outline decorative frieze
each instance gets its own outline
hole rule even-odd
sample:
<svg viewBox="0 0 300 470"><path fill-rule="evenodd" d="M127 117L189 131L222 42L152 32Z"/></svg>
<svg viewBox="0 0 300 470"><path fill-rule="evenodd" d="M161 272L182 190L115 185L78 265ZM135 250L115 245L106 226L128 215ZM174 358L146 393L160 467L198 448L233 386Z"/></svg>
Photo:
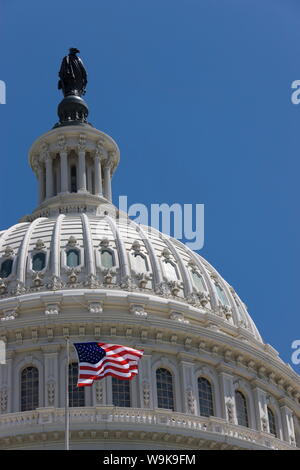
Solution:
<svg viewBox="0 0 300 470"><path fill-rule="evenodd" d="M143 318L147 318L148 314L145 310L144 307L144 305L140 304L131 304L130 307L130 313L134 314L135 316Z"/></svg>
<svg viewBox="0 0 300 470"><path fill-rule="evenodd" d="M55 402L55 399L56 385L54 381L49 381L47 384L47 393L48 405L50 406L54 406Z"/></svg>

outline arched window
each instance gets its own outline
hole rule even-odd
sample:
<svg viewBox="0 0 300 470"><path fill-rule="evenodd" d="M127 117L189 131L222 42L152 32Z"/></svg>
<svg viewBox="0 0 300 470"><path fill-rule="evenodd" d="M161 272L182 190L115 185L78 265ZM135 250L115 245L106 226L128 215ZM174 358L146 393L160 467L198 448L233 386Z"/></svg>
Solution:
<svg viewBox="0 0 300 470"><path fill-rule="evenodd" d="M8 259L4 261L3 261L1 265L0 276L0 278L6 278L10 275L12 271L13 261L12 259Z"/></svg>
<svg viewBox="0 0 300 470"><path fill-rule="evenodd" d="M78 363L72 363L70 364L69 365L69 406L72 407L78 407L85 406L85 398L84 387L77 387L78 375Z"/></svg>
<svg viewBox="0 0 300 470"><path fill-rule="evenodd" d="M46 262L46 254L42 252L40 253L35 253L32 259L32 269L35 271L41 271L44 269Z"/></svg>
<svg viewBox="0 0 300 470"><path fill-rule="evenodd" d="M79 250L75 249L69 249L67 253L67 266L70 267L75 267L79 265L80 263L80 255Z"/></svg>
<svg viewBox="0 0 300 470"><path fill-rule="evenodd" d="M167 370L163 368L159 368L156 372L157 394L158 408L170 409L174 411L173 383L172 374Z"/></svg>
<svg viewBox="0 0 300 470"><path fill-rule="evenodd" d="M203 416L207 417L212 416L214 415L213 398L212 388L211 384L207 379L203 377L199 377L198 380L198 389L199 399L200 415Z"/></svg>
<svg viewBox="0 0 300 470"><path fill-rule="evenodd" d="M77 170L75 165L72 165L70 171L71 188L71 192L77 192Z"/></svg>
<svg viewBox="0 0 300 470"><path fill-rule="evenodd" d="M272 410L268 407L267 410L268 414L269 428L269 432L275 436L276 438L277 436L277 432L276 425L275 416Z"/></svg>
<svg viewBox="0 0 300 470"><path fill-rule="evenodd" d="M113 405L121 407L130 407L131 405L130 394L130 384L128 380L123 380L113 377L112 378L112 397Z"/></svg>
<svg viewBox="0 0 300 470"><path fill-rule="evenodd" d="M133 256L134 263L134 267L137 272L141 272L146 273L148 270L148 265L147 260L145 256L139 253L134 253L130 254Z"/></svg>
<svg viewBox="0 0 300 470"><path fill-rule="evenodd" d="M165 271L166 269L166 274L169 280L173 280L178 281L179 278L178 275L176 266L170 260L166 260L165 262L164 260Z"/></svg>
<svg viewBox="0 0 300 470"><path fill-rule="evenodd" d="M21 411L27 411L36 409L39 405L39 376L37 367L29 366L22 370L21 377Z"/></svg>
<svg viewBox="0 0 300 470"><path fill-rule="evenodd" d="M237 418L238 424L247 427L249 427L248 415L247 408L247 404L245 396L240 391L236 391L235 394L236 410L237 414Z"/></svg>
<svg viewBox="0 0 300 470"><path fill-rule="evenodd" d="M203 278L200 273L199 273L196 271L192 271L192 277L196 288L201 292L205 292L206 290L206 289Z"/></svg>
<svg viewBox="0 0 300 470"><path fill-rule="evenodd" d="M101 263L102 267L107 268L112 268L114 265L114 258L113 254L110 250L106 249L102 249L101 252Z"/></svg>
<svg viewBox="0 0 300 470"><path fill-rule="evenodd" d="M226 295L223 289L220 285L216 283L215 286L218 296L218 297L222 304L227 305L229 305L229 303Z"/></svg>

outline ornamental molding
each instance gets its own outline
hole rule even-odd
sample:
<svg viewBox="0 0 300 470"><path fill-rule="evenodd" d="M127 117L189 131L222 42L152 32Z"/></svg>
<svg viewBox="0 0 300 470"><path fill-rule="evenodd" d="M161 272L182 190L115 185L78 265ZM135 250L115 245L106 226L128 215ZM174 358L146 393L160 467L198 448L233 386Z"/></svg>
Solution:
<svg viewBox="0 0 300 470"><path fill-rule="evenodd" d="M239 348L244 346L234 340L234 344L230 344L230 339L223 336L219 338L215 337L216 332L212 329L211 333L207 329L202 327L188 331L181 331L176 326L176 321L168 324L166 319L164 320L153 316L154 320L151 323L152 327L157 324L158 333L148 331L146 338L144 333L146 330L144 324L137 330L133 327L131 335L139 341L144 341L153 338L159 340L163 338L164 343L175 344L183 346L188 345L192 361L197 358L195 355L199 350L207 356L202 354L199 360L205 360L205 356L210 360L223 361L226 357L230 359L225 366L236 372L236 367L241 367L241 374L246 374L248 378L253 384L259 380L266 390L275 390L269 387L276 387L278 396L282 393L286 393L288 397L293 399L294 402L299 403L299 399L296 378L288 374L281 378L282 370L272 371L272 367L284 367L279 364L271 363L269 355L262 359L263 351L257 350L259 357L254 357L254 349L251 354L248 344L242 355ZM49 319L52 315L56 316L61 312L62 295L54 296L50 295L43 301L45 313ZM22 341L23 338L32 339L23 327L18 329L14 336L14 330L8 330L4 333L8 338L9 342ZM38 335L39 340L46 337L54 339L54 325L48 324L49 331L42 325L37 326L35 330L34 336ZM133 308L130 312L137 316L144 316L145 310L145 304L137 302L132 302L131 306L137 305L143 308ZM106 335L110 333L106 331L106 324L113 319L104 317L103 329L102 334ZM24 311L20 304L18 308L18 314L23 316ZM17 306L6 305L5 310L11 310ZM57 332L55 334L59 335L59 331L60 325L56 323ZM262 375L263 368L265 368L265 374ZM147 302L147 310L150 308ZM86 293L87 299L90 294ZM74 316L71 321L78 317ZM129 323L127 328L132 327ZM29 303L27 308L31 309ZM31 328L28 333L31 335ZM122 330L120 334L125 334ZM35 312L37 307L35 303ZM91 293L92 296L97 295ZM18 321L15 317L15 322Z"/></svg>
<svg viewBox="0 0 300 470"><path fill-rule="evenodd" d="M151 389L150 385L148 381L144 380L142 384L143 401L143 405L145 408L149 408L151 403Z"/></svg>
<svg viewBox="0 0 300 470"><path fill-rule="evenodd" d="M95 389L95 391L96 403L99 405L103 404L104 395L104 391L103 384L99 379L98 381L96 381L94 385Z"/></svg>
<svg viewBox="0 0 300 470"><path fill-rule="evenodd" d="M7 411L8 399L8 390L6 386L5 386L1 388L0 389L0 411L1 413L5 413Z"/></svg>
<svg viewBox="0 0 300 470"><path fill-rule="evenodd" d="M83 133L79 135L78 142L78 151L81 152L86 150L87 144L87 139L86 134Z"/></svg>
<svg viewBox="0 0 300 470"><path fill-rule="evenodd" d="M148 314L145 310L143 304L130 304L130 313L131 313L138 317L143 318L147 318Z"/></svg>
<svg viewBox="0 0 300 470"><path fill-rule="evenodd" d="M73 236L70 236L67 242L66 247L70 248L74 248L78 246L79 245L76 237L72 235Z"/></svg>
<svg viewBox="0 0 300 470"><path fill-rule="evenodd" d="M44 313L46 314L44 315L58 315L60 312L60 303L47 303Z"/></svg>
<svg viewBox="0 0 300 470"><path fill-rule="evenodd" d="M38 239L34 247L34 249L33 251L41 252L39 251L45 252L46 250L46 246L43 240L42 239Z"/></svg>
<svg viewBox="0 0 300 470"><path fill-rule="evenodd" d="M47 384L47 392L48 404L49 406L53 406L55 403L56 384L54 381L55 380L49 380Z"/></svg>
<svg viewBox="0 0 300 470"><path fill-rule="evenodd" d="M57 146L60 152L66 152L68 147L67 146L67 141L65 135L61 134L60 134L57 139Z"/></svg>
<svg viewBox="0 0 300 470"><path fill-rule="evenodd" d="M3 258L9 259L13 259L15 255L15 253L14 249L10 246L8 244L5 249L3 254Z"/></svg>
<svg viewBox="0 0 300 470"><path fill-rule="evenodd" d="M188 324L190 323L189 320L186 320L183 313L177 312L175 311L171 312L169 319L177 321L180 323L184 324Z"/></svg>
<svg viewBox="0 0 300 470"><path fill-rule="evenodd" d="M88 311L93 314L99 314L103 312L103 302L101 301L97 302L89 302L88 305Z"/></svg>
<svg viewBox="0 0 300 470"><path fill-rule="evenodd" d="M195 414L196 408L195 403L196 405L196 401L192 388L188 388L185 393L186 401L187 405L187 409L188 413L193 414Z"/></svg>

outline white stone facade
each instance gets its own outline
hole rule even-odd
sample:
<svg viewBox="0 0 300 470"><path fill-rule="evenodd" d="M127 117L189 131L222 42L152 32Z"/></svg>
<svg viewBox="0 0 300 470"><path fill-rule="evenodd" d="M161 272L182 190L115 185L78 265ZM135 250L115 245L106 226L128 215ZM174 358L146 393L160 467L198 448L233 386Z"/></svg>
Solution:
<svg viewBox="0 0 300 470"><path fill-rule="evenodd" d="M0 268L4 274L3 263L9 259L7 270L0 280L0 337L7 345L7 364L0 367L0 449L62 449L64 437L65 375L66 360L65 337L69 335L71 342L102 341L127 345L144 350L139 374L130 384L130 407L113 407L111 378L102 380L85 389L85 406L70 409L71 435L71 449L294 449L300 446L300 380L296 373L280 359L277 352L263 341L245 306L234 290L207 261L177 241L155 231L132 223L111 204L111 178L119 160L119 151L112 139L94 128L82 130L79 125L51 130L35 142L30 152L30 161L39 181L39 207L20 223L0 233ZM21 374L25 367L35 367L38 371L38 405L34 410L21 411ZM171 372L174 403L174 410L158 408L156 372L159 367ZM212 386L213 416L201 416L198 388L199 377L205 378ZM237 391L244 395L246 405L248 426L240 426L237 410ZM76 191L71 192L70 179L76 165ZM272 424L267 410L272 410L276 431L276 437L271 433ZM69 253L77 259L76 265L70 266ZM72 350L72 362L77 360Z"/></svg>

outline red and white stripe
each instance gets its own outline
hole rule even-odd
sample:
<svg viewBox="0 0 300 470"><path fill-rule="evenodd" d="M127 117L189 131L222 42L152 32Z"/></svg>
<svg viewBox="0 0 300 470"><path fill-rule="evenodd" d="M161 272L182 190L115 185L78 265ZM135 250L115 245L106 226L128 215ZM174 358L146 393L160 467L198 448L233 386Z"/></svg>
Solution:
<svg viewBox="0 0 300 470"><path fill-rule="evenodd" d="M102 343L97 344L106 351L106 356L97 363L92 365L92 364L83 362L79 363L79 368L78 387L92 385L93 381L101 379L107 376L111 376L125 380L132 380L138 373L138 360L143 356L143 351L124 346L114 344Z"/></svg>

